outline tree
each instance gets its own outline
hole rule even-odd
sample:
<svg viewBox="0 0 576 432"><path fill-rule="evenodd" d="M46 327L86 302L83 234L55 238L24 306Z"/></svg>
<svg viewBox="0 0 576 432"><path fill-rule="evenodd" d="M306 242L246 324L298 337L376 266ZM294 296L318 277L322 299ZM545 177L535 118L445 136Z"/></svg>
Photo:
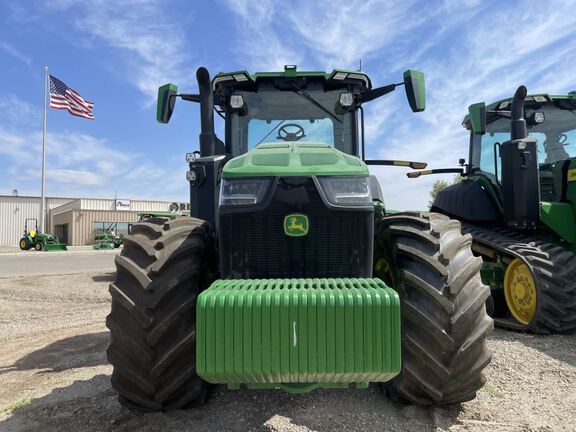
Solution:
<svg viewBox="0 0 576 432"><path fill-rule="evenodd" d="M439 192L443 190L449 186L459 183L462 179L462 178L459 174L455 175L452 183L442 180L436 180L433 184L432 189L430 192L430 196L431 198L428 204L430 209Z"/></svg>

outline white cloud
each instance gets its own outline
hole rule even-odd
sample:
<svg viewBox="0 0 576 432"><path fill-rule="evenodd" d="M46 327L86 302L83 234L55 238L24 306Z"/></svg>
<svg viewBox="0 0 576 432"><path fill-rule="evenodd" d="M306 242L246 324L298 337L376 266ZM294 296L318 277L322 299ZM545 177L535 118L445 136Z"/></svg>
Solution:
<svg viewBox="0 0 576 432"><path fill-rule="evenodd" d="M6 95L0 96L0 113L2 113L2 122L8 125L30 125L31 120L37 123L41 118L42 112L40 108L25 101L13 94L8 94Z"/></svg>
<svg viewBox="0 0 576 432"><path fill-rule="evenodd" d="M237 32L239 36L237 51L238 58L249 62L247 66L255 70L280 70L284 64L297 64L303 67L344 68L357 68L361 58L366 63L378 56L383 48L396 41L403 35L409 34L412 29L424 21L424 14L414 13L414 0L392 2L380 0L373 1L327 0L312 2L300 0L292 2L274 2L270 0L221 0L237 18Z"/></svg>
<svg viewBox="0 0 576 432"><path fill-rule="evenodd" d="M53 181L66 184L83 185L103 185L105 182L105 177L90 171L84 170L62 169L47 169L46 177ZM28 170L28 176L37 179L41 177L40 171L34 170Z"/></svg>
<svg viewBox="0 0 576 432"><path fill-rule="evenodd" d="M119 151L123 146L95 136L68 130L55 133L49 132L47 136L47 190L49 195L64 196L113 196L115 189L120 193L137 198L175 199L186 196L187 184L184 180L181 160L169 161L165 166L150 161L148 157L133 151ZM0 99L0 108L10 107L10 116L0 117L0 157L4 158L3 165L7 166L6 175L0 178L0 190L5 193L13 189L18 189L21 193L38 194L41 171L41 153L42 131L38 128L37 111L31 104L11 95ZM11 120L20 119L16 122Z"/></svg>
<svg viewBox="0 0 576 432"><path fill-rule="evenodd" d="M244 66L252 71L267 71L282 70L285 64L300 64L304 61L303 50L296 44L288 43L289 31L282 31L288 27L287 18L277 13L279 3L272 0L221 0L237 18L237 33L240 37L234 39L237 46L234 50L237 54L238 59Z"/></svg>
<svg viewBox="0 0 576 432"><path fill-rule="evenodd" d="M315 2L314 7L309 1L299 1L294 5L287 6L282 12L290 19L290 26L295 33L294 39L301 40L325 67L357 68L361 58L366 65L375 57L381 55L382 48L387 48L401 36L407 34L415 27L422 23L423 18L421 14L413 13L414 1L401 1L393 2L387 1L337 0Z"/></svg>
<svg viewBox="0 0 576 432"><path fill-rule="evenodd" d="M20 51L10 44L6 42L0 42L0 50L4 51L15 58L25 63L26 65L30 66L32 62L32 59L28 56Z"/></svg>
<svg viewBox="0 0 576 432"><path fill-rule="evenodd" d="M157 95L158 86L167 82L180 82L186 80L192 73L192 69L187 65L190 50L185 38L185 26L190 20L190 15L171 16L172 9L162 0L126 0L121 2L114 0L54 0L50 2L42 2L33 7L15 6L12 11L14 18L29 25L30 21L41 22L52 31L62 31L64 24L69 22L78 33L73 42L88 49L95 47L92 41L100 41L111 48L112 60L107 56L101 60L105 63L109 61L109 70L136 87L147 96L146 106L151 106ZM57 29L51 28L52 21L47 18L46 11L61 20L63 16L67 18Z"/></svg>
<svg viewBox="0 0 576 432"><path fill-rule="evenodd" d="M225 3L237 18L239 58L246 58L257 64L274 65L275 61L266 64L261 58L273 58L279 52L289 53L296 50L304 65L328 70L334 67L355 68L360 57L368 67L376 86L396 80L398 72L408 68L424 70L427 80L428 104L426 113L412 114L408 108L402 88L366 106L366 123L367 155L374 158L408 159L429 162L431 167L455 167L459 158L468 156L468 134L460 124L469 104L483 100L488 102L512 95L518 85L526 84L531 92L564 92L572 90L576 56L571 43L576 35L576 19L571 1L546 2L539 5L537 15L529 0L513 4L447 0L439 6L432 3L334 0L330 1L278 3L268 1L250 2L231 0ZM416 180L405 178L406 169L380 167L371 169L381 180L388 202L393 208L424 209L429 199L428 193L434 180L441 179L452 181L452 175L423 177ZM259 46L254 43L259 41L270 41Z"/></svg>

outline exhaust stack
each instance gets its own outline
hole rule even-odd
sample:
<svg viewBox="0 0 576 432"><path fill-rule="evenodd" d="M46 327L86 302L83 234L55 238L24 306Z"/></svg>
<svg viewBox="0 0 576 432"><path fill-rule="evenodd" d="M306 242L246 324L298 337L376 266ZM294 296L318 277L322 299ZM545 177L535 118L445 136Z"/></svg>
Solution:
<svg viewBox="0 0 576 432"><path fill-rule="evenodd" d="M537 146L536 139L528 136L527 126L524 117L524 103L527 93L526 86L519 86L513 98L511 112L511 139L501 144L500 149L502 180L502 189L504 213L504 219L509 226L522 229L535 227L540 220L540 206L539 169L537 157Z"/></svg>
<svg viewBox="0 0 576 432"><path fill-rule="evenodd" d="M528 135L527 129L526 122L524 118L524 103L527 93L527 88L524 86L520 86L516 91L512 101L511 114L511 139L514 140L526 138Z"/></svg>
<svg viewBox="0 0 576 432"><path fill-rule="evenodd" d="M200 98L200 106L201 132L199 136L201 158L203 157L215 155L216 137L214 130L214 106L211 81L209 71L204 67L197 68L196 77L198 82Z"/></svg>

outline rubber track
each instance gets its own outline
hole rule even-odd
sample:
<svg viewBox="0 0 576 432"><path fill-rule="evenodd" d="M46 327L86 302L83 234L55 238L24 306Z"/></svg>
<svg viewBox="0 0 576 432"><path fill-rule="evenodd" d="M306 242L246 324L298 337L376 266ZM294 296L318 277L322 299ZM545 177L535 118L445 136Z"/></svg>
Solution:
<svg viewBox="0 0 576 432"><path fill-rule="evenodd" d="M440 214L432 213L428 217L420 214L406 213L386 217L376 222L376 263L382 256L392 265L392 285L399 293L401 298L403 355L401 374L386 386L389 395L395 399L426 405L459 403L475 398L477 392L486 382L482 372L492 359L485 340L493 328L493 320L486 314L485 303L490 294L489 287L483 284L480 276L481 258L473 256L471 249L472 237L461 234L459 222Z"/></svg>
<svg viewBox="0 0 576 432"><path fill-rule="evenodd" d="M527 236L520 232L501 227L486 228L468 224L463 224L463 231L471 234L476 242L492 249L502 255L523 260L531 270L537 286L537 309L533 319L529 325L524 325L511 318L496 319L495 323L499 326L516 330L528 330L537 334L564 333L574 331L576 327L576 255L559 246Z"/></svg>
<svg viewBox="0 0 576 432"><path fill-rule="evenodd" d="M110 344L107 350L108 361L113 365L112 386L118 393L120 403L129 408L144 411L165 411L204 401L208 386L195 373L195 308L197 294L208 285L209 278L204 278L213 270L214 258L213 241L209 224L200 220L186 217L178 219L155 218L133 226L133 234L124 238L124 248L120 256L116 257L117 274L115 282L110 285L112 304L111 312L107 318L107 325L110 330Z"/></svg>

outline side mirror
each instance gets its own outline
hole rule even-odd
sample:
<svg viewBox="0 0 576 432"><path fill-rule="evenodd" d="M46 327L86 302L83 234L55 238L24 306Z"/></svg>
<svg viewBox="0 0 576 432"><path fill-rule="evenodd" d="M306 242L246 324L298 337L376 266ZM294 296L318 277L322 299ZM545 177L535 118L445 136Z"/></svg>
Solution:
<svg viewBox="0 0 576 432"><path fill-rule="evenodd" d="M158 91L157 110L157 121L164 124L168 123L170 119L174 109L176 99L177 91L177 85L169 83L159 87Z"/></svg>
<svg viewBox="0 0 576 432"><path fill-rule="evenodd" d="M482 135L486 133L486 108L484 102L474 104L470 105L468 109L470 119L471 127L473 134L478 135Z"/></svg>
<svg viewBox="0 0 576 432"><path fill-rule="evenodd" d="M426 103L425 82L424 74L422 72L414 70L406 70L403 75L406 94L408 101L413 112L421 112L425 110Z"/></svg>

